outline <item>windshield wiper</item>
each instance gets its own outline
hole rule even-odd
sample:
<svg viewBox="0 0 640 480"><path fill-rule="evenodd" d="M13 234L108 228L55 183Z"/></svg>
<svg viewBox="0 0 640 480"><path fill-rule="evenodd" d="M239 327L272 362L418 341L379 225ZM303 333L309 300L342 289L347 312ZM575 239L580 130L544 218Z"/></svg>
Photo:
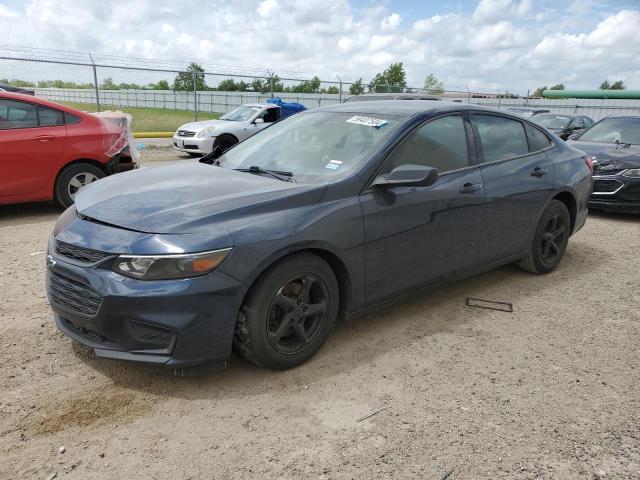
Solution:
<svg viewBox="0 0 640 480"><path fill-rule="evenodd" d="M248 168L236 168L232 170L251 173L256 174L266 174L270 176L279 180L289 182L293 182L292 175L293 177L293 172L287 171L283 171L264 169L258 166L253 165Z"/></svg>

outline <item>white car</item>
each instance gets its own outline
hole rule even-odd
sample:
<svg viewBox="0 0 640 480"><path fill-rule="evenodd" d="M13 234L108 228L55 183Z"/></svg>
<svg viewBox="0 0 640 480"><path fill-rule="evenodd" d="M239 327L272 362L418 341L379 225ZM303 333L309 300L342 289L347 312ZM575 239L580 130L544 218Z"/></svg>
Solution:
<svg viewBox="0 0 640 480"><path fill-rule="evenodd" d="M212 152L213 148L219 146L223 151L240 142L275 122L281 118L281 107L274 104L249 104L241 106L217 119L190 123L180 126L173 136L174 149L194 155L203 155Z"/></svg>

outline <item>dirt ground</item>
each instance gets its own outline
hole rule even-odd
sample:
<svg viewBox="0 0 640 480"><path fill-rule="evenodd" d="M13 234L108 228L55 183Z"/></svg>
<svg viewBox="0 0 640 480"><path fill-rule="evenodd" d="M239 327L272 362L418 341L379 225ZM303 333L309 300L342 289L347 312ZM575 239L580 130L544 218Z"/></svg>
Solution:
<svg viewBox="0 0 640 480"><path fill-rule="evenodd" d="M96 358L56 331L46 299L43 281L45 244L60 210L47 204L0 207L0 479L150 479L299 478L340 479L385 478L464 479L640 479L640 256L640 217L591 215L585 228L573 237L560 268L548 276L534 276L509 266L415 298L340 326L314 360L290 372L273 372L259 369L236 357L225 370L176 379L167 371ZM464 306L466 296L513 303L513 314ZM146 162L179 158L172 150L149 144L142 153Z"/></svg>

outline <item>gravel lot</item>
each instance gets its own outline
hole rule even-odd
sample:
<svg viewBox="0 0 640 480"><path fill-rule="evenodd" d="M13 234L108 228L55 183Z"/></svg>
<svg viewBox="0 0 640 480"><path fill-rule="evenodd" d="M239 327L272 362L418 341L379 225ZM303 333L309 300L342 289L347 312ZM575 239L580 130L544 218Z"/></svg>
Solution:
<svg viewBox="0 0 640 480"><path fill-rule="evenodd" d="M56 331L46 299L43 282L45 244L59 210L47 204L0 206L0 479L10 479L116 479L311 478L417 478L450 480L490 478L640 479L640 336L639 217L591 215L584 229L572 238L561 268L544 277L533 276L511 266L412 299L340 326L314 360L290 372L263 371L236 357L222 372L202 372L191 378L173 378L169 372L95 358ZM513 314L464 306L467 296L514 303ZM182 158L169 149L149 144L142 154L145 162Z"/></svg>

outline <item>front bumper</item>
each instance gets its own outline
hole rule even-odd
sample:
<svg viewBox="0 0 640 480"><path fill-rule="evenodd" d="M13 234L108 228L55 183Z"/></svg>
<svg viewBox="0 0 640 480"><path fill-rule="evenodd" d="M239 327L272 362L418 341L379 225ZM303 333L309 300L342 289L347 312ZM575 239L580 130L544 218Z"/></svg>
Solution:
<svg viewBox="0 0 640 480"><path fill-rule="evenodd" d="M180 368L205 363L224 365L230 355L235 323L242 299L242 285L235 279L219 271L200 277L178 280L156 281L143 281L126 278L111 271L112 256L93 264L85 264L62 256L50 245L47 265L46 280L48 298L54 312L56 325L65 335L94 350L96 356Z"/></svg>
<svg viewBox="0 0 640 480"><path fill-rule="evenodd" d="M640 178L628 177L619 174L617 175L602 175L594 176L594 190L589 199L589 207L590 209L614 212L640 213Z"/></svg>
<svg viewBox="0 0 640 480"><path fill-rule="evenodd" d="M179 151L188 153L209 154L213 149L213 145L215 141L216 137L206 137L202 138L190 137L185 137L174 135L172 139L174 148Z"/></svg>

